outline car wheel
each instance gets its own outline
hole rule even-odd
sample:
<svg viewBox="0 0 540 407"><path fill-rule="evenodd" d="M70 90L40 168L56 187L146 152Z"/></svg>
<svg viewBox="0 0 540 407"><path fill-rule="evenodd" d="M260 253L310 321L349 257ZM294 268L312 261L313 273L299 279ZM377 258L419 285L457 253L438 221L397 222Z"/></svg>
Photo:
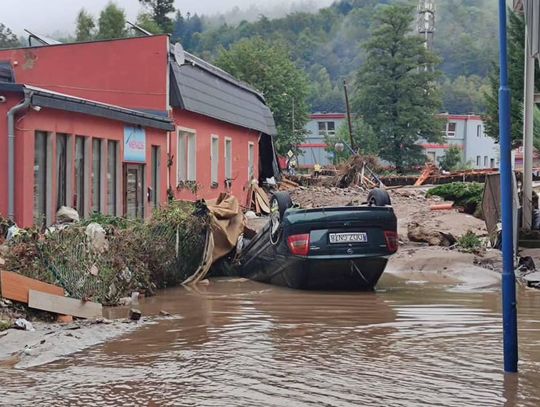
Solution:
<svg viewBox="0 0 540 407"><path fill-rule="evenodd" d="M292 201L289 193L285 192L275 192L272 196L270 202L270 222L271 226L270 230L272 243L275 244L279 241L279 237L281 232L281 221L283 218L285 212L288 208L292 207Z"/></svg>
<svg viewBox="0 0 540 407"><path fill-rule="evenodd" d="M391 200L389 195L387 191L379 188L375 188L369 192L367 199L368 205L373 206L384 206L391 205Z"/></svg>

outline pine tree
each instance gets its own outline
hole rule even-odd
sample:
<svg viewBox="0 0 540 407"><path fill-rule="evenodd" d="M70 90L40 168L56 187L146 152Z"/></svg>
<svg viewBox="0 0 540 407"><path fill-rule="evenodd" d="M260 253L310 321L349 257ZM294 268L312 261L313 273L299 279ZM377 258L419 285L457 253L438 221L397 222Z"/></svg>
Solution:
<svg viewBox="0 0 540 407"><path fill-rule="evenodd" d="M508 56L509 78L509 86L511 94L511 134L513 148L518 147L522 144L523 132L523 109L524 87L524 57L525 23L523 17L509 10L508 39ZM499 79L499 69L498 64L493 63L492 69L489 75L490 90L484 94L486 105L486 113L483 118L485 125L485 133L497 141L499 140L499 110L498 105ZM535 77L536 91L538 91L540 84L540 72L536 67L535 61ZM540 126L534 125L534 139L540 140Z"/></svg>
<svg viewBox="0 0 540 407"><path fill-rule="evenodd" d="M95 22L93 17L83 8L78 14L76 21L76 41L80 42L81 41L89 41L93 39L95 35L94 30L95 32Z"/></svg>
<svg viewBox="0 0 540 407"><path fill-rule="evenodd" d="M433 142L441 141L441 123L436 116L441 106L441 97L435 83L439 73L434 67L440 60L424 46L423 39L411 32L414 19L412 6L397 4L384 7L377 13L375 26L370 39L365 46L367 57L363 67L357 75L356 85L356 93L353 104L356 111L374 131L380 142L380 157L394 164L399 172L408 167L425 161L425 156L418 142L420 138Z"/></svg>
<svg viewBox="0 0 540 407"><path fill-rule="evenodd" d="M101 11L98 23L99 28L97 37L100 39L105 39L122 38L127 36L127 32L125 28L126 23L125 12L112 2L109 2L107 6Z"/></svg>
<svg viewBox="0 0 540 407"><path fill-rule="evenodd" d="M169 15L175 11L174 0L139 0L142 4L148 7L152 10L152 17L155 22L161 28L161 32L168 33L172 33L173 29L173 22Z"/></svg>

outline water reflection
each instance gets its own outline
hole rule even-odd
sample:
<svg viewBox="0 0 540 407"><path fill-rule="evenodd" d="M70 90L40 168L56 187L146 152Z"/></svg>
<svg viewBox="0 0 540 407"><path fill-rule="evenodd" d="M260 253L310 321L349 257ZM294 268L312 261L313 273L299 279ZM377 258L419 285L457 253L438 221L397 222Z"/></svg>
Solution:
<svg viewBox="0 0 540 407"><path fill-rule="evenodd" d="M0 399L8 404L103 405L299 406L308 405L346 406L355 405L406 406L540 406L540 323L537 313L540 296L538 292L520 292L520 376L502 375L502 342L499 295L497 291L449 292L442 287L427 285L408 285L389 276L383 280L377 293L319 293L290 290L247 281L221 280L190 290L181 288L166 291L158 297L146 299L139 305L145 315L156 314L164 310L174 315L128 335L120 340L99 346L59 362L24 372L0 372L4 395ZM128 310L118 308L109 312L120 315Z"/></svg>

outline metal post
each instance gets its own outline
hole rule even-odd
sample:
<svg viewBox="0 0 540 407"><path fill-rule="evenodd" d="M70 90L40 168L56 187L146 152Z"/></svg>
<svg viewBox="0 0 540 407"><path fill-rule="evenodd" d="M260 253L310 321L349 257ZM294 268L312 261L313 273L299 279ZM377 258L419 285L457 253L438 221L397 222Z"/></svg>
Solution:
<svg viewBox="0 0 540 407"><path fill-rule="evenodd" d="M353 138L352 125L350 110L350 106L349 102L347 84L345 80L343 82L345 97L347 114L348 126L350 139L351 147L354 151L355 150L355 146Z"/></svg>
<svg viewBox="0 0 540 407"><path fill-rule="evenodd" d="M508 84L507 47L507 26L506 0L499 0L499 40L500 62L499 114L500 142L500 157L501 163L500 170L502 225L502 247L503 261L502 284L503 332L504 372L517 372L518 354L516 300L513 243L512 182L511 151L510 93Z"/></svg>
<svg viewBox="0 0 540 407"><path fill-rule="evenodd" d="M524 106L523 129L523 174L522 197L522 228L530 231L532 222L532 190L533 144L533 127L534 123L533 119L535 76L535 59L530 56L530 50L528 36L529 24L527 24L525 30L526 30L525 39L525 64L524 87Z"/></svg>

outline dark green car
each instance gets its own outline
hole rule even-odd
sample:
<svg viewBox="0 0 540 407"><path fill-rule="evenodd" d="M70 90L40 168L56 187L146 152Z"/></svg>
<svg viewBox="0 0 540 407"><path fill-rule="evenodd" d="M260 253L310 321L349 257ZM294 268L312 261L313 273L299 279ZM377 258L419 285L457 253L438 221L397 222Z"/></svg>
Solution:
<svg viewBox="0 0 540 407"><path fill-rule="evenodd" d="M278 192L271 199L271 220L243 248L240 255L240 275L258 281L301 289L340 290L372 290L385 269L389 256L396 252L398 247L397 228L397 220L386 192L378 189L371 192L365 205L359 206L334 207L311 209L293 208L287 193Z"/></svg>

